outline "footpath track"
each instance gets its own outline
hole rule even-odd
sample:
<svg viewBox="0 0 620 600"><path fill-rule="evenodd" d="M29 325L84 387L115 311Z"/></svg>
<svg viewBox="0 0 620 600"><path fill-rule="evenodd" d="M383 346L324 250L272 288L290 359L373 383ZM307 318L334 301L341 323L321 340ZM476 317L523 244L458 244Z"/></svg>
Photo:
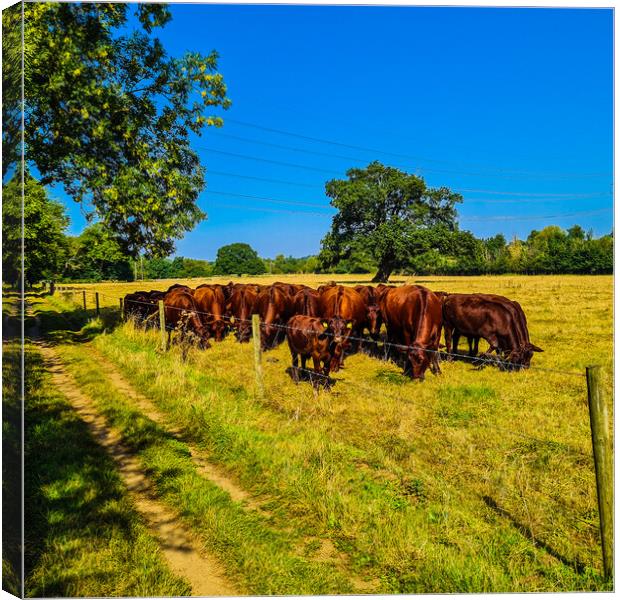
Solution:
<svg viewBox="0 0 620 600"><path fill-rule="evenodd" d="M108 425L105 418L98 412L92 399L84 394L74 379L67 371L54 348L40 339L39 320L35 316L35 322L28 333L43 357L44 365L51 376L54 386L63 393L78 415L86 424L94 438L112 458L135 506L151 533L158 542L172 571L190 582L193 596L225 596L238 595L239 591L227 577L219 561L201 548L192 533L180 523L177 515L156 498L152 484L143 472L139 460L123 442L120 434Z"/></svg>
<svg viewBox="0 0 620 600"><path fill-rule="evenodd" d="M121 373L115 365L96 348L90 343L89 352L96 358L101 374L111 383L147 417L164 428L170 434L184 443L190 452L192 461L200 475L228 493L233 501L241 503L244 509L254 511L265 517L269 517L271 513L262 505L270 499L256 499L251 493L244 489L228 474L224 470L209 459L208 454L189 442L179 428L172 425L166 415L159 410L150 399L136 390L132 385ZM309 543L315 542L320 545L316 557L319 560L335 562L350 580L358 593L372 593L380 583L376 580L367 581L350 573L347 568L348 558L344 553L338 551L330 539L304 536L300 544L302 548Z"/></svg>
<svg viewBox="0 0 620 600"><path fill-rule="evenodd" d="M261 508L261 503L255 500L247 491L243 489L217 466L209 460L206 454L191 444L185 439L181 430L170 425L166 416L157 409L151 401L142 394L136 391L113 364L98 351L92 344L89 349L97 358L102 374L146 416L156 423L164 427L172 436L183 441L191 453L192 459L198 472L203 476L227 492L233 501L241 502L246 508L259 511L266 514L265 510Z"/></svg>

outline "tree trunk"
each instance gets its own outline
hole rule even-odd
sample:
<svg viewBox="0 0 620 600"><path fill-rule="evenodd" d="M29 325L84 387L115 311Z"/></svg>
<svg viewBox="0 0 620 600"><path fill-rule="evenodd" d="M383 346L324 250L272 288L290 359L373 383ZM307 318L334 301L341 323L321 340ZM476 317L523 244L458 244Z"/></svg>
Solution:
<svg viewBox="0 0 620 600"><path fill-rule="evenodd" d="M388 264L381 264L377 273L372 280L373 283L387 283L391 274L393 270L392 266Z"/></svg>

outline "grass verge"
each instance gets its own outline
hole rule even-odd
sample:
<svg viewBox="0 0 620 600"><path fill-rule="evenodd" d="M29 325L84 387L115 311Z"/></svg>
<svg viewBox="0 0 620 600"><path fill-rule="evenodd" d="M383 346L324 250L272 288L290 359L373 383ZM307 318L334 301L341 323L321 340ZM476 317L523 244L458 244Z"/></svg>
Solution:
<svg viewBox="0 0 620 600"><path fill-rule="evenodd" d="M26 470L25 487L27 532L25 552L26 574L26 597L182 596L190 593L189 584L171 573L163 560L157 543L150 535L131 502L110 458L92 438L86 426L76 415L64 397L55 389L35 347L26 345Z"/></svg>

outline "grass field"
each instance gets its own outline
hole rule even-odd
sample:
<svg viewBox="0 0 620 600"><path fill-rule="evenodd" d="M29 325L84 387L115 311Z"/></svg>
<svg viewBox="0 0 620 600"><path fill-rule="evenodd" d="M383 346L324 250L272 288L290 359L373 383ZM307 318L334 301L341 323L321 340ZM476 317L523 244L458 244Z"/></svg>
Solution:
<svg viewBox="0 0 620 600"><path fill-rule="evenodd" d="M497 277L432 277L406 280L438 291L499 293L520 302L527 316L531 340L546 351L535 355L529 372L505 373L491 367L478 371L465 362L442 363L442 374L420 383L405 379L395 365L362 355L349 356L331 392L314 393L308 384L295 385L285 371L291 362L286 344L264 354L265 399L255 396L251 344L239 345L229 338L206 351L192 350L184 361L177 346L163 354L159 348L159 333L117 323L118 298L135 289L165 289L172 281L76 286L101 292L102 317L94 320L93 296L89 292L87 312L73 304L71 292L33 300L44 330L84 391L96 399L100 410L137 453L145 470L156 482L162 500L178 510L179 517L222 562L239 589L256 594L334 593L355 591L382 593L604 590L612 587L602 579L596 498L584 372L585 365L602 364L608 401L612 409L613 278L607 277L565 276L505 276ZM251 503L235 501L196 471L183 448L166 435L167 428L181 428L186 443L195 445L253 499ZM111 364L165 416L165 423L154 425L132 400L109 384L101 368L103 362ZM247 282L293 281L316 286L333 278L343 283L364 282L364 276L281 276L244 278Z"/></svg>

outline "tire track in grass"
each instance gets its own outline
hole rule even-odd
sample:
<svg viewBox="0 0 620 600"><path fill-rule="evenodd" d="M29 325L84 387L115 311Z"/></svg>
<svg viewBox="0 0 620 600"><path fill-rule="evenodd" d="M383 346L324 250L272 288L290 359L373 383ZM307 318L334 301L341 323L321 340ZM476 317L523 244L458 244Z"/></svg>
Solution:
<svg viewBox="0 0 620 600"><path fill-rule="evenodd" d="M249 492L243 489L232 479L223 472L221 468L208 459L207 454L189 443L178 427L171 427L169 421L165 415L157 409L153 402L141 393L135 390L131 383L124 377L115 365L96 348L92 344L88 347L96 357L101 371L118 390L134 403L139 410L147 417L166 429L169 433L181 440L190 451L192 460L196 467L196 471L230 494L231 500L241 502L246 508L257 511L268 517L271 513L262 507L260 502L254 499ZM318 544L319 548L316 554L316 558L322 561L334 560L344 569L348 561L345 554L337 550L331 540L312 536L305 536L301 544L303 549L310 544ZM379 582L375 580L368 582L348 572L347 575L360 593L368 593L374 591Z"/></svg>
<svg viewBox="0 0 620 600"><path fill-rule="evenodd" d="M59 357L51 347L39 342L37 345L41 351L46 369L50 372L54 385L64 394L79 416L85 422L95 439L110 455L116 464L121 478L126 486L138 511L144 518L149 529L161 545L162 551L173 572L185 578L191 584L193 596L228 596L239 594L232 583L228 581L220 564L215 558L197 549L197 544L190 533L180 523L176 515L159 501L155 499L152 485L143 473L139 461L123 443L119 434L108 426L104 417L98 413L91 399L84 395L71 375L66 371Z"/></svg>
<svg viewBox="0 0 620 600"><path fill-rule="evenodd" d="M241 502L249 509L259 511L266 515L270 513L262 508L260 503L253 498L250 493L243 489L220 468L208 459L207 454L189 443L180 428L171 426L166 416L155 407L154 403L141 393L135 390L115 366L94 347L90 344L89 348L96 357L101 371L118 390L134 403L139 410L147 417L166 429L170 434L184 443L189 450L198 472L228 493L233 501Z"/></svg>

